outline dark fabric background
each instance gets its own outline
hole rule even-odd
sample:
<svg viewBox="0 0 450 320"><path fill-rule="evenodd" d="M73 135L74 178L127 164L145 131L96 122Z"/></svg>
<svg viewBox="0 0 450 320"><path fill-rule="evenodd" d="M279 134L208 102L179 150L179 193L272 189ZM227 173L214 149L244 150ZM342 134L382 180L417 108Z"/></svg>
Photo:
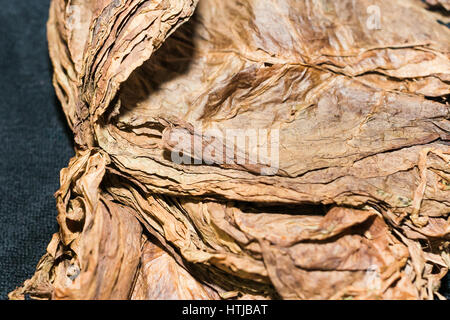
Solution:
<svg viewBox="0 0 450 320"><path fill-rule="evenodd" d="M0 299L6 299L8 293L33 274L36 264L44 253L52 234L57 231L55 202L53 194L59 187L59 171L68 164L69 159L74 155L71 134L67 127L60 106L55 97L51 82L51 67L48 56L45 25L48 17L49 0L0 0L0 163ZM447 281L442 291L450 298Z"/></svg>
<svg viewBox="0 0 450 320"><path fill-rule="evenodd" d="M32 275L38 261L44 253L52 234L57 231L55 200L53 194L59 187L59 170L67 165L69 160L73 155L72 140L59 104L55 97L51 82L51 66L48 56L46 36L46 23L48 16L49 0L0 0L0 222L0 299L6 299L8 293Z"/></svg>

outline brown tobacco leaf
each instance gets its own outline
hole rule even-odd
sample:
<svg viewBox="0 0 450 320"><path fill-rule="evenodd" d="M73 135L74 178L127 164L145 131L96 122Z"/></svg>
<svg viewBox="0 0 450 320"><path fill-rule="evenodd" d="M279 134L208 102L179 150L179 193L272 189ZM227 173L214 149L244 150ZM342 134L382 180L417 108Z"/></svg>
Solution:
<svg viewBox="0 0 450 320"><path fill-rule="evenodd" d="M168 254L164 250L150 242L146 242L141 257L141 268L132 294L131 299L136 300L155 300L159 299L170 300L200 300L219 299L218 294L199 283Z"/></svg>
<svg viewBox="0 0 450 320"><path fill-rule="evenodd" d="M380 81L372 82L364 76L375 74L389 82L393 79L403 83L419 78L425 82L441 81L439 87L431 86L427 96L449 94L447 81L450 65L447 56L450 32L423 13L425 24L402 28L401 47L396 49L394 38L399 36L396 26L386 22L382 33L368 29L362 36L353 29L361 26L356 13L367 7L363 2L341 27L334 30L338 35L319 32L331 32L320 28L339 8L308 11L307 4L281 2L271 11L269 2L226 2L202 1L195 17L169 38L158 52L131 75L121 88L119 113L109 124L94 126L99 145L111 155L113 163L123 172L140 180L149 191L174 195L222 197L233 200L296 203L312 202L333 203L357 206L370 202L385 202L397 211L412 211L413 191L419 178L416 169L421 151L428 146L447 152L449 106L404 89L386 88ZM178 146L190 158L197 158L203 149L194 151L192 131L199 127L218 130L225 137L227 129L279 130L279 145L283 147L275 175L269 177L254 173L262 168L238 165L239 155L233 155L238 161L225 164L227 157L209 161L214 165L176 165L161 149L173 150L172 134L182 131L186 136L175 140L188 142ZM435 187L428 189L421 201L427 216L447 215L449 208L445 201L449 194ZM427 183L434 187L448 172L447 160L431 158L438 171L427 173ZM405 7L398 4L405 11L403 19L419 14L421 7ZM218 139L209 145L217 152L226 153L225 141ZM256 152L243 150L241 158L257 157ZM280 40L273 35L272 24L279 28ZM284 15L305 18L297 21L282 19ZM304 40L330 38L327 43ZM271 20L277 13L281 17L276 23ZM335 26L344 17L335 16ZM431 35L426 39L422 36L425 31ZM227 25L227 32L220 29L222 25ZM234 22L220 24L217 20ZM252 39L242 39L247 33ZM291 29L296 21L299 28ZM387 4L380 1L380 8ZM322 14L328 18L315 17Z"/></svg>
<svg viewBox="0 0 450 320"><path fill-rule="evenodd" d="M282 238L282 242L275 240L260 240L263 256L271 278L277 290L283 298L292 299L354 298L365 299L380 299L391 293L387 290L392 286L396 287L394 293L401 299L410 299L419 297L411 281L403 271L408 255L407 249L389 233L388 229L380 217L363 212L334 208L317 225L309 224L310 231L303 235L288 240L288 244L283 244L286 240ZM262 239L273 239L272 227L267 232L261 228L267 218L266 224L273 225L272 220L283 220L287 217L276 217L272 215L258 216L251 217L250 223L255 226L257 231L262 232ZM334 240L329 240L348 228L355 232L345 232ZM397 288L395 284L398 280L403 280L402 286Z"/></svg>
<svg viewBox="0 0 450 320"><path fill-rule="evenodd" d="M52 240L47 249L47 254L41 261L37 273L34 278L28 281L23 288L16 291L12 297L21 297L25 294L39 298L50 297L54 299L127 299L131 293L132 285L141 255L140 251L142 228L132 214L130 209L113 202L111 198L101 194L99 187L108 162L108 156L100 152L88 151L80 154L71 161L68 168L61 171L61 188L56 194L58 213L58 222L61 228L59 233L54 235Z"/></svg>
<svg viewBox="0 0 450 320"><path fill-rule="evenodd" d="M450 107L447 101L450 90L450 33L443 10L435 10L418 0L304 0L157 0L52 0L48 29L49 49L54 68L54 85L75 138L77 155L61 173L61 188L56 194L60 231L51 242L32 279L10 294L10 298L70 299L433 299L450 265L450 121ZM446 6L446 1L429 1L430 5Z"/></svg>

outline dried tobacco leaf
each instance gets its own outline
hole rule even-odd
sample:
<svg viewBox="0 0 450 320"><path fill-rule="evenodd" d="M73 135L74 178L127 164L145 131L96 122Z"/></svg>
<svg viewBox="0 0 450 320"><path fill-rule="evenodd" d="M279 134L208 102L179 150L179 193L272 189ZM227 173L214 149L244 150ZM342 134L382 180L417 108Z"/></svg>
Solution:
<svg viewBox="0 0 450 320"><path fill-rule="evenodd" d="M450 89L450 29L440 22L445 21L444 10L433 10L420 0L305 0L167 0L163 1L127 0L52 0L48 30L50 53L54 67L54 84L76 141L76 156L61 173L61 188L56 194L60 232L55 234L32 279L10 294L10 298L79 299L433 299L450 265L450 143L450 107L447 100ZM428 3L448 9L446 0Z"/></svg>

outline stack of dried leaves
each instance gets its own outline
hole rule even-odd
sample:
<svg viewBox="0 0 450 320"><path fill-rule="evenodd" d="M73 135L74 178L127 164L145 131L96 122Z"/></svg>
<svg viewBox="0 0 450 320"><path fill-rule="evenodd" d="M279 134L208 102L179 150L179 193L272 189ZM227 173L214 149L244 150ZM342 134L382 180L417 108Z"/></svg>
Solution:
<svg viewBox="0 0 450 320"><path fill-rule="evenodd" d="M450 30L446 26L448 1L390 0L52 0L48 34L56 91L75 137L76 155L61 173L61 188L56 194L60 232L55 234L32 279L10 294L10 298L71 299L434 299L450 264L450 107L446 100L450 91ZM208 137L200 145L189 143L198 139L197 127L223 132L235 128L277 133L279 156L275 170L264 173L268 162L248 163L255 150L229 149L230 141ZM194 161L174 162L174 152ZM198 160L209 147L211 157ZM184 141L179 154L176 137Z"/></svg>

